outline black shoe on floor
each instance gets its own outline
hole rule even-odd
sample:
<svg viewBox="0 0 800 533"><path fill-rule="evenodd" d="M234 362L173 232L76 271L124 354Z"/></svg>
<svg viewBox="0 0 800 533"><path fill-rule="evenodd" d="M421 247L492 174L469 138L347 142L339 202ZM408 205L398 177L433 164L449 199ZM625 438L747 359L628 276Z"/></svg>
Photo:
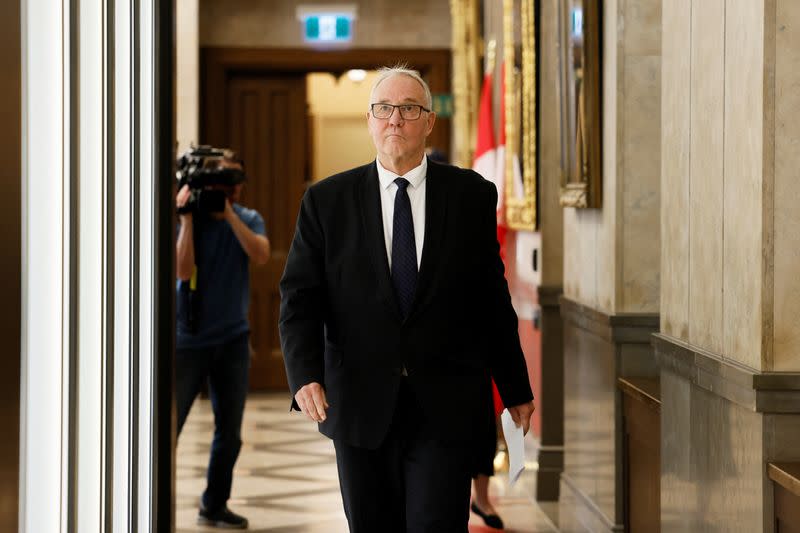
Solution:
<svg viewBox="0 0 800 533"><path fill-rule="evenodd" d="M486 525L492 528L499 529L504 529L504 525L500 517L496 514L490 514L484 513L475 503L471 503L471 510L476 514L481 517Z"/></svg>
<svg viewBox="0 0 800 533"><path fill-rule="evenodd" d="M198 525L209 526L224 529L248 529L248 520L245 518L232 512L226 507L224 507L218 511L212 513L201 506L198 513L197 522Z"/></svg>

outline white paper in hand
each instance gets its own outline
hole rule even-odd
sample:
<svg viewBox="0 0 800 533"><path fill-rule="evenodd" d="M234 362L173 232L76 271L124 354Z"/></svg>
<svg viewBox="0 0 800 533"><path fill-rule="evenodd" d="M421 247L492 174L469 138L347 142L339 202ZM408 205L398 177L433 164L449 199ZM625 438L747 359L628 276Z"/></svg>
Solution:
<svg viewBox="0 0 800 533"><path fill-rule="evenodd" d="M508 450L509 460L509 483L513 486L516 482L525 468L524 447L524 436L522 427L517 427L510 414L507 408L503 410L501 417L503 431Z"/></svg>

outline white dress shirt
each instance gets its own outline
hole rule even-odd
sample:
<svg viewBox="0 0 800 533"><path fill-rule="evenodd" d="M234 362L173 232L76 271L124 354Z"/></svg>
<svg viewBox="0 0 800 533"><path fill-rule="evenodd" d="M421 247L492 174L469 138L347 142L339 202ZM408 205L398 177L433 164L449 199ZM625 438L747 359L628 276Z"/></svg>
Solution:
<svg viewBox="0 0 800 533"><path fill-rule="evenodd" d="M403 177L410 182L407 190L411 207L415 239L417 266L419 270L424 240L427 158L423 156L421 164L402 176L387 170L381 165L380 161L376 159L380 189L384 235L389 266L391 270L392 254L393 220L395 197L399 187L393 181L399 177Z"/></svg>

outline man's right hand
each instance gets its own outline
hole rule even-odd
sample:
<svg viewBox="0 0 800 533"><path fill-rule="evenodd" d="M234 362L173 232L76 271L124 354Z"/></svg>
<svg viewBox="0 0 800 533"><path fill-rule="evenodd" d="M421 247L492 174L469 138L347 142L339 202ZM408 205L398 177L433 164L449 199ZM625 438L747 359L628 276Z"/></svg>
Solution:
<svg viewBox="0 0 800 533"><path fill-rule="evenodd" d="M295 400L303 413L316 422L323 422L326 418L326 410L329 406L327 402L325 392L322 386L316 382L312 382L302 387L295 395Z"/></svg>
<svg viewBox="0 0 800 533"><path fill-rule="evenodd" d="M531 401L526 403L515 406L509 407L508 410L513 420L517 427L522 427L524 436L526 435L530 427L530 419L535 409L534 401Z"/></svg>

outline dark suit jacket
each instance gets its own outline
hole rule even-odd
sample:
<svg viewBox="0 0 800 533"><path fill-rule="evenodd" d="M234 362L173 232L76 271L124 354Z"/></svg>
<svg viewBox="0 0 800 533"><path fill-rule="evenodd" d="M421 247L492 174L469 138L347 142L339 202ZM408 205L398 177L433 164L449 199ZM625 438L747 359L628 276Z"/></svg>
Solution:
<svg viewBox="0 0 800 533"><path fill-rule="evenodd" d="M381 444L390 426L401 379L407 379L433 437L466 441L485 426L486 407L491 404L490 374L494 378L506 406L518 405L532 400L525 360L519 344L517 317L512 307L496 238L496 190L493 184L471 171L429 161L426 182L425 235L416 295L409 316L403 321L396 302L386 254L377 168L374 162L331 177L310 187L303 198L295 234L281 282L280 334L291 395L312 381L324 384L330 408L320 430L323 434L355 446L374 448ZM409 377L400 376L405 366Z"/></svg>

